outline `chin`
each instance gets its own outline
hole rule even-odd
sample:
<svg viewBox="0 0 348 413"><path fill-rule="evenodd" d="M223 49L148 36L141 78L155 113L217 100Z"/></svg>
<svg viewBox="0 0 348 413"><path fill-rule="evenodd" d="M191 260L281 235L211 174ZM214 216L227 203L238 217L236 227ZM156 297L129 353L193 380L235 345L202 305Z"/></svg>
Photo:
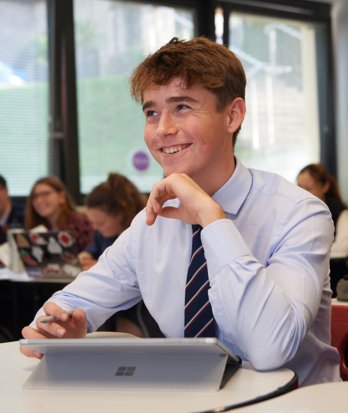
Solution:
<svg viewBox="0 0 348 413"><path fill-rule="evenodd" d="M172 167L163 168L163 172L165 177L170 175L174 173L183 173L187 175L191 175L190 174L187 168L184 168L179 166L175 167L171 166Z"/></svg>

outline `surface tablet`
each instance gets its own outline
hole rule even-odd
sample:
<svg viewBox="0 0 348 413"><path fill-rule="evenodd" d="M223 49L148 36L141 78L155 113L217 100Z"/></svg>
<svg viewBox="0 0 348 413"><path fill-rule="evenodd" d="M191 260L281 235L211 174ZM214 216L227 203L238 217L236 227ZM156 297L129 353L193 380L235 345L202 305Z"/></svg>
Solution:
<svg viewBox="0 0 348 413"><path fill-rule="evenodd" d="M45 355L31 375L25 385L26 388L83 388L124 390L140 390L144 389L159 390L216 391L220 389L226 381L240 367L240 360L234 355L216 338L184 338L180 339L164 338L86 338L84 339L74 339L20 340L21 345Z"/></svg>

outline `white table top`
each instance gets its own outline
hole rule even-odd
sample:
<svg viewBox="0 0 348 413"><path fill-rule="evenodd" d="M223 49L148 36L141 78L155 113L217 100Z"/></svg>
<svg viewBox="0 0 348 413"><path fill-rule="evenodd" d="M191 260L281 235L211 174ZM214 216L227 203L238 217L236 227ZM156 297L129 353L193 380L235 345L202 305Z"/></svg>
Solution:
<svg viewBox="0 0 348 413"><path fill-rule="evenodd" d="M212 393L168 392L129 392L109 390L46 390L23 389L23 385L37 364L37 360L27 358L20 353L18 342L0 344L0 389L1 411L15 413L68 413L72 412L91 413L113 413L117 412L124 413L130 412L134 413L159 412L172 413L205 411L223 405L228 405L259 397L274 391L278 388L287 385L294 377L294 373L286 368L271 372L258 372L243 368L238 370L221 391Z"/></svg>
<svg viewBox="0 0 348 413"><path fill-rule="evenodd" d="M327 383L303 387L275 398L256 404L239 409L233 410L234 413L347 413L348 409L348 381L336 383Z"/></svg>

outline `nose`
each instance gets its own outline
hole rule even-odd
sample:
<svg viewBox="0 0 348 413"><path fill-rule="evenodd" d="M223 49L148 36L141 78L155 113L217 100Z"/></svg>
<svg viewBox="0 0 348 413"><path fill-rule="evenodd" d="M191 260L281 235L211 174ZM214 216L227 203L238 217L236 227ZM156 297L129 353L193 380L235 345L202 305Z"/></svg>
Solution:
<svg viewBox="0 0 348 413"><path fill-rule="evenodd" d="M159 136L173 135L177 133L177 128L176 123L174 118L170 113L166 112L162 112L160 116L159 121L157 127L156 134Z"/></svg>

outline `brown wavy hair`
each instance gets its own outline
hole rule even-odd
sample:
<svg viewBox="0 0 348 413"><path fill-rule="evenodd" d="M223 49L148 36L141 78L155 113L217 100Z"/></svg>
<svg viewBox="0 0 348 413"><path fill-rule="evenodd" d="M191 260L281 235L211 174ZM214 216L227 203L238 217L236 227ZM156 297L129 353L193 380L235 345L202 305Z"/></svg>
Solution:
<svg viewBox="0 0 348 413"><path fill-rule="evenodd" d="M39 184L44 184L48 186L53 190L59 193L65 193L65 202L62 206L56 224L58 229L65 230L68 226L71 216L77 213L77 211L74 203L64 184L58 177L52 176L44 177L37 180L32 187L29 195L26 200L25 209L25 217L24 226L27 230L39 225L43 225L50 229L50 223L38 214L33 207L33 195L34 191Z"/></svg>
<svg viewBox="0 0 348 413"><path fill-rule="evenodd" d="M196 84L200 84L215 95L217 99L217 111L221 112L231 101L238 97L245 99L246 75L241 63L234 53L226 47L204 37L200 37L187 41L180 40L174 37L171 41L149 56L135 68L131 76L131 95L136 102L143 103L143 93L150 85L166 85L174 78L178 77L183 80L184 87L189 88ZM240 128L234 134L233 143L234 145Z"/></svg>
<svg viewBox="0 0 348 413"><path fill-rule="evenodd" d="M85 204L87 208L96 208L112 216L121 215L122 219L121 224L124 230L129 226L134 216L144 208L146 203L146 198L131 181L124 176L118 173L110 173L106 181L101 183L92 189L92 191L85 197Z"/></svg>

